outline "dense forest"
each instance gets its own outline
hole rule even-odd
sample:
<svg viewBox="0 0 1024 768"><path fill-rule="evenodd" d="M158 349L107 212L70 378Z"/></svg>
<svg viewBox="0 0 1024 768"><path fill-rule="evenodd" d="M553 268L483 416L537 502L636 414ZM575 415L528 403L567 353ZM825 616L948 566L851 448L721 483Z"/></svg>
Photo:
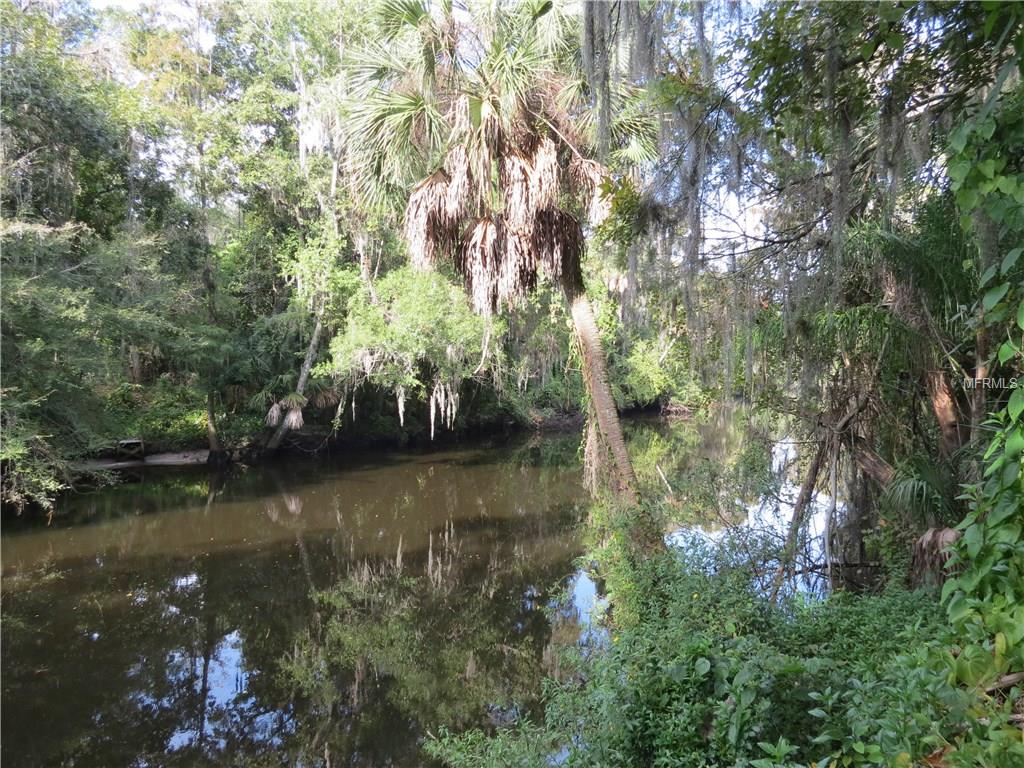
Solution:
<svg viewBox="0 0 1024 768"><path fill-rule="evenodd" d="M125 439L143 439L147 452L190 451L217 468L352 446L457 443L472 434L584 424L579 448L588 492L587 555L609 600L607 644L572 655L545 688L544 707L494 729L431 733L426 752L454 766L598 765L603 766L1024 766L1024 31L1024 4L1004 2L864 2L345 0L189 0L155 4L2 0L2 488L5 517L60 514L62 494L117 481L103 463ZM761 458L666 476L652 451L625 438L620 413L651 409L667 419L700 419L728 404L765 434L792 436L795 495L781 537L725 527L726 548L665 536L682 522L698 519L772 459L770 444L750 443ZM804 558L817 493L830 497L819 561ZM828 576L828 596L810 597L794 586L810 570ZM335 596L330 620L346 627L347 598Z"/></svg>

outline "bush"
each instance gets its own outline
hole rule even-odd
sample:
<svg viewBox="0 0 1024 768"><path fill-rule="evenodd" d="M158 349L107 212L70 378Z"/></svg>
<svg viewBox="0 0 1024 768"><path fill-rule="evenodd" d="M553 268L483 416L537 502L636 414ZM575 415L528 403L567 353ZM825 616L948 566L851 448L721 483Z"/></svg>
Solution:
<svg viewBox="0 0 1024 768"><path fill-rule="evenodd" d="M547 756L561 752L568 765L637 766L810 766L908 765L937 753L950 765L1012 766L1021 746L988 734L1006 728L1010 709L958 685L950 672L952 639L934 595L892 587L878 595L835 594L825 599L798 597L780 607L770 604L759 589L752 562L694 538L682 549L637 557L624 535L633 525L602 509L593 519L608 532L597 554L614 609L614 623L608 626L609 642L586 653L570 649L566 657L574 672L566 682L549 682L545 723L525 723L490 740L476 733L457 737L446 733L429 749L454 765L544 765ZM755 551L770 552L770 542Z"/></svg>

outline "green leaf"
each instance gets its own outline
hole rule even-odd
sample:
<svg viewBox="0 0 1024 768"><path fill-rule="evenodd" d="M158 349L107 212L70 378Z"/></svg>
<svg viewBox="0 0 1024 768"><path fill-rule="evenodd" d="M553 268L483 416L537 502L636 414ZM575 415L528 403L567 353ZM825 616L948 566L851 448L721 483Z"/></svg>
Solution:
<svg viewBox="0 0 1024 768"><path fill-rule="evenodd" d="M1011 341L1005 341L1000 347L998 353L999 364L1005 364L1007 360L1011 359L1016 355L1018 351L1015 344Z"/></svg>
<svg viewBox="0 0 1024 768"><path fill-rule="evenodd" d="M987 268L981 277L980 281L980 285L983 287L994 277L997 271L997 265L992 265L988 268Z"/></svg>
<svg viewBox="0 0 1024 768"><path fill-rule="evenodd" d="M1012 176L1000 176L996 181L996 188L1002 193L1006 195L1013 195L1017 187L1017 180Z"/></svg>
<svg viewBox="0 0 1024 768"><path fill-rule="evenodd" d="M1024 410L1024 387L1019 386L1012 392L1007 406L1007 410L1012 421L1016 421Z"/></svg>
<svg viewBox="0 0 1024 768"><path fill-rule="evenodd" d="M752 688L745 688L740 693L738 700L739 706L742 708L746 708L752 705L757 695L756 689Z"/></svg>
<svg viewBox="0 0 1024 768"><path fill-rule="evenodd" d="M1004 453L1007 457L1013 458L1024 452L1024 430L1017 428L1012 431L1007 437Z"/></svg>
<svg viewBox="0 0 1024 768"><path fill-rule="evenodd" d="M1024 300L1022 300L1018 308L1017 317L1017 323L1020 328L1024 331Z"/></svg>
<svg viewBox="0 0 1024 768"><path fill-rule="evenodd" d="M974 524L967 528L964 534L964 540L968 556L972 559L976 557L980 551L984 541L984 532L980 524Z"/></svg>
<svg viewBox="0 0 1024 768"><path fill-rule="evenodd" d="M969 210L973 209L978 205L979 197L977 190L973 188L962 188L956 194L956 200L959 207L964 210ZM968 223L970 227L970 217L967 215Z"/></svg>
<svg viewBox="0 0 1024 768"><path fill-rule="evenodd" d="M1011 462L1004 466L1002 476L1002 488L1008 488L1017 482L1020 474L1020 464L1017 462ZM1003 540L1000 536L996 536L996 543ZM1012 541L1016 539L1016 533L1008 540ZM1002 534L1004 529L998 529L997 533Z"/></svg>
<svg viewBox="0 0 1024 768"><path fill-rule="evenodd" d="M988 678L994 676L994 661L992 656L982 648L976 645L968 645L957 659L956 666L957 676L964 683L970 686L976 685Z"/></svg>
<svg viewBox="0 0 1024 768"><path fill-rule="evenodd" d="M990 512L987 518L987 524L990 526L997 526L1009 517L1016 515L1018 511L1015 503L1015 499L1010 499L1008 503L998 506Z"/></svg>
<svg viewBox="0 0 1024 768"><path fill-rule="evenodd" d="M950 578L944 583L941 593L940 602L945 602L949 597L954 592L959 588L959 584L956 578Z"/></svg>
<svg viewBox="0 0 1024 768"><path fill-rule="evenodd" d="M956 129L953 133L950 140L950 145L954 152L958 153L963 151L966 145L970 129L968 124L965 124Z"/></svg>
<svg viewBox="0 0 1024 768"><path fill-rule="evenodd" d="M710 661L706 658L702 657L696 660L695 665L695 670L698 676L704 676L710 671L711 665Z"/></svg>
<svg viewBox="0 0 1024 768"><path fill-rule="evenodd" d="M1001 274L1004 275L1011 270L1016 263L1024 248L1019 247L1010 250L1004 258L1001 265L1000 270Z"/></svg>
<svg viewBox="0 0 1024 768"><path fill-rule="evenodd" d="M970 170L971 164L966 160L957 160L949 164L948 171L948 175L953 182L962 183L966 178Z"/></svg>
<svg viewBox="0 0 1024 768"><path fill-rule="evenodd" d="M533 16L534 20L538 19L546 14L552 9L553 5L553 0L546 0L546 2L543 2L538 9L534 12Z"/></svg>
<svg viewBox="0 0 1024 768"><path fill-rule="evenodd" d="M984 311L987 311L993 308L1007 293L1010 287L1009 283L1005 282L988 290L985 295L982 302Z"/></svg>
<svg viewBox="0 0 1024 768"><path fill-rule="evenodd" d="M970 612L970 608L965 598L962 594L957 594L951 601L947 609L947 613L949 618L952 623L960 623Z"/></svg>
<svg viewBox="0 0 1024 768"><path fill-rule="evenodd" d="M904 44L904 36L898 33L892 33L886 36L885 41L886 45L893 50L901 50Z"/></svg>

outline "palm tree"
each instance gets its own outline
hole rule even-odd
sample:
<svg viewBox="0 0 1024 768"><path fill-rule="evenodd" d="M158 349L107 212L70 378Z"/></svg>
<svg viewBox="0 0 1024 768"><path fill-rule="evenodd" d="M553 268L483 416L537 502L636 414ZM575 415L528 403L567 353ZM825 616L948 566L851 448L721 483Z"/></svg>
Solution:
<svg viewBox="0 0 1024 768"><path fill-rule="evenodd" d="M475 310L487 314L502 308L512 309L534 289L542 276L562 288L580 345L593 422L613 461L616 489L625 501L636 502L635 479L607 378L605 360L592 308L584 289L581 266L586 236L574 211L588 211L593 224L607 214L601 188L608 173L585 153L594 130L584 103L586 90L580 69L576 20L546 1L503 5L492 3L457 12L448 1L433 10L421 0L385 0L380 9L388 39L372 46L359 68L367 85L353 125L352 140L358 146L356 175L366 197L379 199L413 185L404 212L404 229L413 265L427 269L449 260L462 277Z"/></svg>

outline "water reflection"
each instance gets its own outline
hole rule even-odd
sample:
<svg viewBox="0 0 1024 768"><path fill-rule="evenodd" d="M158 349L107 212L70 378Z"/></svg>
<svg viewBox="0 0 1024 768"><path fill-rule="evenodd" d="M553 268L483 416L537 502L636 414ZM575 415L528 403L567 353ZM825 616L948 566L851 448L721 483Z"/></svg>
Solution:
<svg viewBox="0 0 1024 768"><path fill-rule="evenodd" d="M2 540L4 577L2 759L12 765L417 765L423 762L418 745L430 729L499 723L517 707L536 706L552 633L544 608L573 571L583 499L576 457L577 435L513 447L412 456L380 456L357 467L326 461L240 471L211 485L203 474L178 474L69 501L75 525L6 532Z"/></svg>
<svg viewBox="0 0 1024 768"><path fill-rule="evenodd" d="M239 468L222 477L189 470L146 474L142 482L66 500L65 515L54 527L6 526L1 540L4 596L1 760L16 766L423 765L421 742L439 728L496 727L520 713L537 712L543 676L561 677L560 648L607 642L599 617L604 608L601 585L577 567L579 525L587 506L578 459L578 433L518 443L428 454L384 454ZM679 510L680 522L714 531L737 519L772 486L769 441L748 431L743 415L723 411L707 421L630 424L630 450L646 492L662 495Z"/></svg>
<svg viewBox="0 0 1024 768"><path fill-rule="evenodd" d="M688 424L660 428L672 444L687 430L693 432L701 447L699 451L683 451L676 462L669 465L678 486L689 489L681 501L670 486L669 500L681 510L677 524L665 537L666 544L679 548L711 543L723 551L743 553L748 563L757 560L768 565L757 580L766 594L770 590L775 564L768 549L784 547L803 479L796 474L801 447L791 436L774 439L769 432L759 432L735 412L720 411L710 434ZM815 489L805 510L794 559L793 576L787 579L782 590L822 595L841 577L842 558L831 550L837 527L845 512L845 500ZM756 557L750 552L753 546L762 550ZM695 468L692 463L695 457L701 465ZM664 472L658 474L668 484Z"/></svg>

